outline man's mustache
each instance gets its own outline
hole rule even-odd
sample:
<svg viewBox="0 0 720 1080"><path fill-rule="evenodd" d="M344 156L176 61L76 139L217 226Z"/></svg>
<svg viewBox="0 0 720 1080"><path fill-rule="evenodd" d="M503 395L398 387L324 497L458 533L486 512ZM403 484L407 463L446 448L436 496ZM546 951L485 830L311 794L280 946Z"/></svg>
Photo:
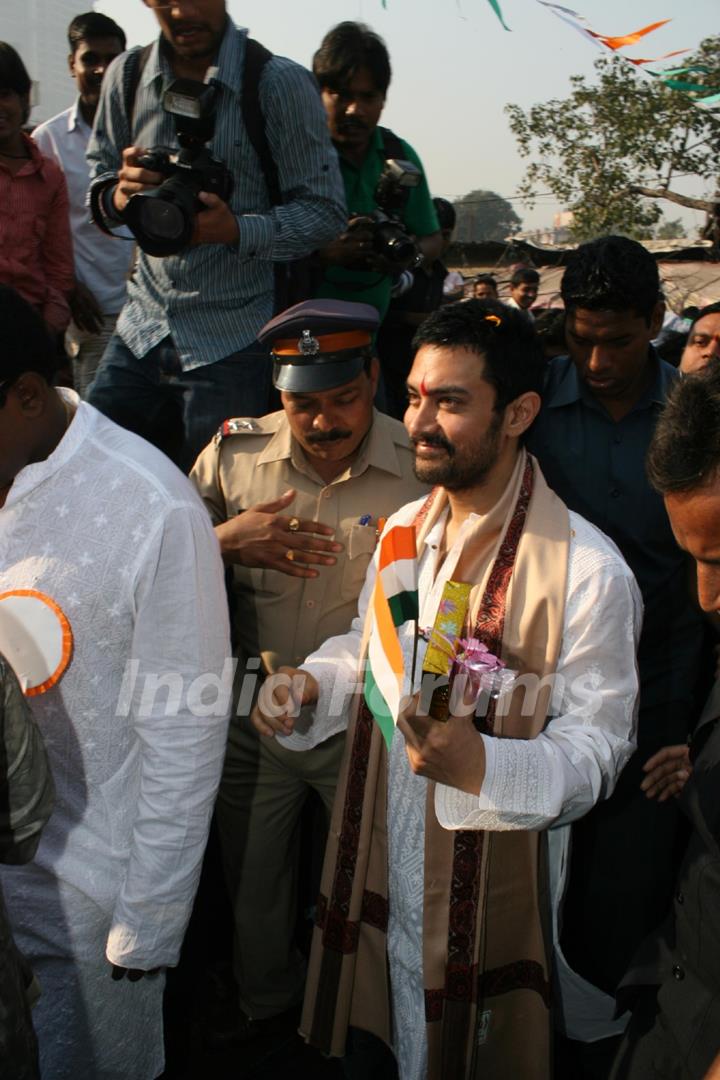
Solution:
<svg viewBox="0 0 720 1080"><path fill-rule="evenodd" d="M439 434L421 434L410 439L414 447L421 443L433 447L444 449L450 455L454 455L455 451L455 447L449 441Z"/></svg>
<svg viewBox="0 0 720 1080"><path fill-rule="evenodd" d="M327 443L349 438L352 433L341 429L333 429L329 432L317 433L311 434L307 436L307 441L312 444L318 444Z"/></svg>
<svg viewBox="0 0 720 1080"><path fill-rule="evenodd" d="M345 132L355 130L366 131L367 127L365 123L355 118L348 118L341 121L338 125L338 127L341 132Z"/></svg>

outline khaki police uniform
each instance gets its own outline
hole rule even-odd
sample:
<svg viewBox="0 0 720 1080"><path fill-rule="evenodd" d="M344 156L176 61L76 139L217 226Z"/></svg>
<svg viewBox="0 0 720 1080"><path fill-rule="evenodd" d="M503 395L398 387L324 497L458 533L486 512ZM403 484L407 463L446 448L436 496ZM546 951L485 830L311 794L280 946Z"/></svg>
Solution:
<svg viewBox="0 0 720 1080"><path fill-rule="evenodd" d="M301 999L304 981L304 961L292 944L296 917L296 888L300 812L311 787L318 793L330 815L345 734L337 735L311 751L300 752L284 749L279 740L259 737L247 718L258 657L268 672L282 665L296 666L329 637L346 632L357 612L357 601L377 540L377 522L427 490L412 474L413 453L405 430L399 422L375 411L372 425L351 466L329 484L321 479L293 438L283 410L262 418L229 420L196 462L191 475L216 525L255 505L276 499L292 487L298 494L282 514L310 519L332 526L335 539L345 545L334 566L320 566L317 578L292 577L273 570L233 566L233 624L235 651L239 660L236 686L240 715L233 718L217 812L227 878L232 891L236 933L234 965L243 1011L257 1020L283 1012Z"/></svg>

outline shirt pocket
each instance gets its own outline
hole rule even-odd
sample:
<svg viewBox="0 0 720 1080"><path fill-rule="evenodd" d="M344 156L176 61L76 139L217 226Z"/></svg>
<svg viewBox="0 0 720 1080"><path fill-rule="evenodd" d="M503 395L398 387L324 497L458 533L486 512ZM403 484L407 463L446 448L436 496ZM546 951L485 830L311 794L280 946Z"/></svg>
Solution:
<svg viewBox="0 0 720 1080"><path fill-rule="evenodd" d="M341 593L343 601L350 601L356 599L359 595L366 575L367 569L374 552L377 542L376 525L353 524L345 538L344 564L341 588Z"/></svg>

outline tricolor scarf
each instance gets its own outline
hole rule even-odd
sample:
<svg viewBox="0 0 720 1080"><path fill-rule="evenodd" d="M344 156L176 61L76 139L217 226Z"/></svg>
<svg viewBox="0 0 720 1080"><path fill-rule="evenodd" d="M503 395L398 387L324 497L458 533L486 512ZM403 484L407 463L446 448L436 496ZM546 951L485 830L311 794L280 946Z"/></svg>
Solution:
<svg viewBox="0 0 720 1080"><path fill-rule="evenodd" d="M428 1080L482 1080L502 1076L550 1080L550 974L549 901L544 862L544 833L522 831L447 831L438 824L434 808L434 784L429 782L426 812L423 966L428 1046ZM391 1014L386 942L388 915L387 858L387 752L383 736L366 706L358 700L349 728L325 859L300 1032L323 1051L341 1057L349 1025L368 1030L391 1045ZM549 490L535 461L522 452L505 496L468 536L454 577L477 583L470 597L473 634L518 671L543 677L555 671L562 641L570 531L567 507ZM522 695L515 694L507 715L489 718L494 736L526 739L536 737L546 724L550 692L539 694L532 715L521 715ZM447 506L447 495L439 488L417 525L419 546Z"/></svg>

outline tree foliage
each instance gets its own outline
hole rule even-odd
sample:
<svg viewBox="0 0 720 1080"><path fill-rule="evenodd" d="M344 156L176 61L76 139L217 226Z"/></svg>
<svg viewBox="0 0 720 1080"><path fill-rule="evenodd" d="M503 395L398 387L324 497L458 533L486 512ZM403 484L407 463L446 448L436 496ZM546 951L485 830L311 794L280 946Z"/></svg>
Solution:
<svg viewBox="0 0 720 1080"><path fill-rule="evenodd" d="M675 218L676 219L666 220L660 223L656 230L655 238L664 240L684 238L685 234L685 229L681 219Z"/></svg>
<svg viewBox="0 0 720 1080"><path fill-rule="evenodd" d="M509 201L492 191L478 189L471 192L454 202L457 218L454 236L455 241L464 243L491 240L502 240L518 231L523 224Z"/></svg>
<svg viewBox="0 0 720 1080"><path fill-rule="evenodd" d="M614 232L642 239L650 237L662 214L656 201L648 201L635 188L644 187L674 201L692 205L672 190L674 178L692 173L707 181L718 181L720 153L720 119L694 105L687 95L644 76L625 61L613 56L600 58L595 62L596 82L579 75L571 78L571 96L535 105L526 111L511 103L505 107L522 156L531 159L520 191L529 196L540 188L548 188L574 215L573 235L580 240ZM711 72L692 76L693 80L720 86L720 37L707 38L687 64L705 64Z"/></svg>

